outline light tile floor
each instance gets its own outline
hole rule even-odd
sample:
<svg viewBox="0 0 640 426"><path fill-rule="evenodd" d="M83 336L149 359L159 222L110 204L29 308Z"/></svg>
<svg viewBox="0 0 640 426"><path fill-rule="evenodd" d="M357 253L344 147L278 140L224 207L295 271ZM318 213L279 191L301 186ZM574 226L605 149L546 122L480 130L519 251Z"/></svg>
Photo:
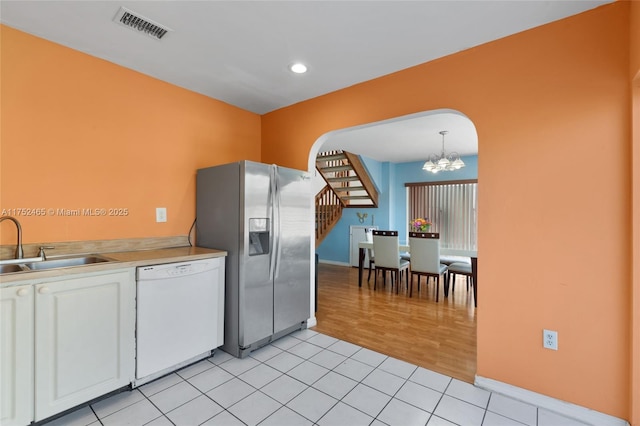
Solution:
<svg viewBox="0 0 640 426"><path fill-rule="evenodd" d="M431 426L452 425L523 426L572 426L584 424L543 409L481 389L464 382L310 330L302 330L282 338L242 359L237 359L219 350L211 357L134 390L120 393L49 422L47 426L105 425L194 426L238 425L285 426L290 425L349 426L368 425Z"/></svg>

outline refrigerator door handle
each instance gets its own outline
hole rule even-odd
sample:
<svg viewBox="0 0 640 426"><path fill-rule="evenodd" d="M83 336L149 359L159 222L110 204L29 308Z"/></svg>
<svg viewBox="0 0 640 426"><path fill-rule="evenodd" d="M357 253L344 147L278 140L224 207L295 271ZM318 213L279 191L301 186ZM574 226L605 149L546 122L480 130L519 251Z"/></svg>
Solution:
<svg viewBox="0 0 640 426"><path fill-rule="evenodd" d="M280 220L281 216L280 212L281 204L281 197L279 183L279 176L278 169L276 165L274 165L275 185L275 195L274 222L276 247L275 248L275 267L274 278L278 278L279 274L282 245L280 240L281 226Z"/></svg>
<svg viewBox="0 0 640 426"><path fill-rule="evenodd" d="M277 231L275 227L276 218L275 195L277 189L276 186L276 172L275 165L270 165L269 176L270 181L268 198L269 202L269 207L268 207L270 218L270 236L269 267L269 279L273 282L275 275L276 257L274 252L276 248Z"/></svg>

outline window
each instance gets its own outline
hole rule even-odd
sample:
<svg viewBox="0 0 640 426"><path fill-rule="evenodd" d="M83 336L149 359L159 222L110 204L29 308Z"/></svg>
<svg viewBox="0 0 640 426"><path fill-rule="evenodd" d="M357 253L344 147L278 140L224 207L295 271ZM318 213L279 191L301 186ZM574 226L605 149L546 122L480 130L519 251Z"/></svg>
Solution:
<svg viewBox="0 0 640 426"><path fill-rule="evenodd" d="M468 180L466 181L455 181L424 183L407 183L408 197L408 220L421 217L428 218L432 221L431 231L440 233L441 248L468 250L477 250L477 180Z"/></svg>

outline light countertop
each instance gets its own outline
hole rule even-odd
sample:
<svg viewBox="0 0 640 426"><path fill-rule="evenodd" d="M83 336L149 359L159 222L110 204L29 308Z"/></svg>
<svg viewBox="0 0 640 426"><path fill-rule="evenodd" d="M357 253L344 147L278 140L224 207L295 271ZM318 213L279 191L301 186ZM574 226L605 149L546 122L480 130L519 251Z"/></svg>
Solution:
<svg viewBox="0 0 640 426"><path fill-rule="evenodd" d="M84 273L89 273L159 264L188 261L227 256L227 251L199 247L185 246L183 247L103 253L91 253L108 259L111 261L85 265L44 270L18 272L0 275L0 287L8 287L23 284L28 284L38 280ZM52 256L48 258L52 260L56 258Z"/></svg>

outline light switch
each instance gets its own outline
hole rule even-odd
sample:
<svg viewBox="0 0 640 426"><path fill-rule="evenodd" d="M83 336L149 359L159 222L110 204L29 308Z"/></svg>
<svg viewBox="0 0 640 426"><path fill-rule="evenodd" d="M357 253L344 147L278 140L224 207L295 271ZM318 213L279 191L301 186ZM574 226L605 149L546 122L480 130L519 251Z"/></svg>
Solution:
<svg viewBox="0 0 640 426"><path fill-rule="evenodd" d="M167 222L167 211L165 207L160 207L156 208L156 222Z"/></svg>

